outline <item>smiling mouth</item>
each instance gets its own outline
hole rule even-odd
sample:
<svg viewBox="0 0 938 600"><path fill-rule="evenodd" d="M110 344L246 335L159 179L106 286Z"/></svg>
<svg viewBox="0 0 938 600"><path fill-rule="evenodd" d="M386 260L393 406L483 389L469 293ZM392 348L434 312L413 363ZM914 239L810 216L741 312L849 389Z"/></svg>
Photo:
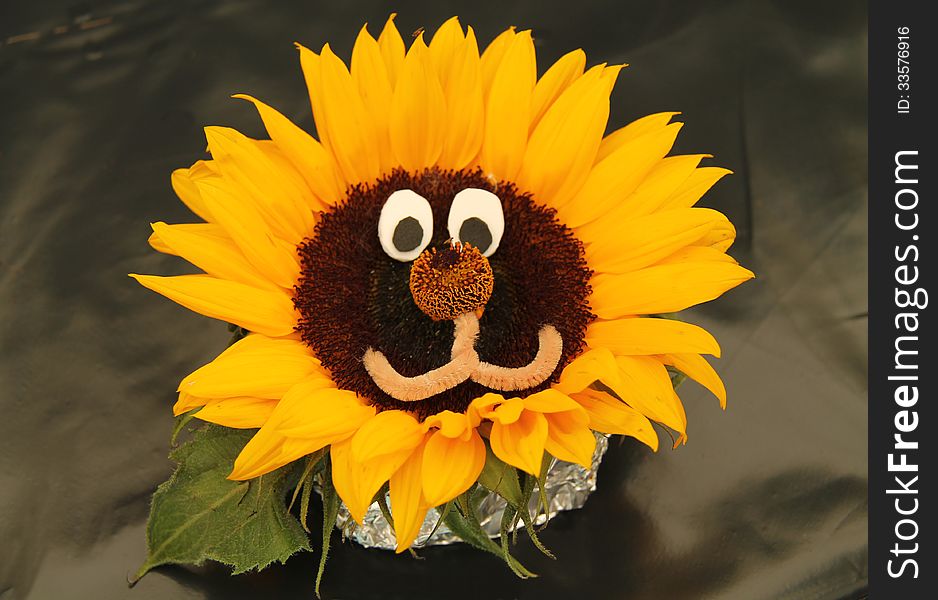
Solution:
<svg viewBox="0 0 938 600"><path fill-rule="evenodd" d="M440 367L414 377L405 377L392 367L383 353L372 348L367 349L362 358L365 368L377 386L393 398L406 402L418 402L446 391L468 380L497 391L517 391L535 387L547 380L556 368L562 355L563 345L562 337L555 327L549 324L542 326L538 333L539 347L534 359L525 366L514 368L500 366L481 361L474 347L479 333L479 321L475 312L466 312L453 319L455 327L450 361Z"/></svg>

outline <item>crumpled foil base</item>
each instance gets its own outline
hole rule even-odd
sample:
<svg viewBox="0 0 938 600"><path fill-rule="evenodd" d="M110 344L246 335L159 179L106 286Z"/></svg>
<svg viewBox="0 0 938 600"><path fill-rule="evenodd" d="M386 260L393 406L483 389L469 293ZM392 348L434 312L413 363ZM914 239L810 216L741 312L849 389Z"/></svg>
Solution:
<svg viewBox="0 0 938 600"><path fill-rule="evenodd" d="M591 492L596 490L597 470L608 445L608 437L594 432L597 441L590 470L578 465L553 459L547 473L545 490L548 506L547 514L540 513L535 522L541 524L561 511L581 508ZM376 502L367 511L361 527L352 519L344 504L340 504L336 527L343 531L344 536L365 547L391 550L395 549L395 539L393 531L383 516ZM431 536L431 532L439 519L437 510L430 510L412 547L416 548L433 545L446 545L462 541L442 523ZM502 515L506 504L503 498L490 492L482 499L479 509L481 524L491 538L498 537ZM538 494L536 490L530 501L530 509L533 515L537 508Z"/></svg>

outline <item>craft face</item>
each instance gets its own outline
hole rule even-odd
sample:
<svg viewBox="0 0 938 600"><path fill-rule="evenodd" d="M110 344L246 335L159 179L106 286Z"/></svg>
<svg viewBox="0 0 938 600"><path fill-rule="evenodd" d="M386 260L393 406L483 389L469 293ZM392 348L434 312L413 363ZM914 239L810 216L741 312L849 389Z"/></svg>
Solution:
<svg viewBox="0 0 938 600"><path fill-rule="evenodd" d="M472 400L490 391L534 392L549 387L569 361L582 351L585 329L593 318L587 302L590 273L583 256L583 246L552 212L506 182L495 184L476 169L454 172L431 169L415 176L399 171L371 186L354 188L344 203L323 214L313 236L300 249L302 273L294 301L301 316L297 330L341 387L356 391L382 408L406 409L427 416L443 410L463 412ZM462 315L473 321L479 313L477 338L468 347L478 358L454 356L454 319ZM450 240L467 243L460 251ZM390 368L400 378L387 377ZM415 388L426 390L413 394L405 393Z"/></svg>
<svg viewBox="0 0 938 600"><path fill-rule="evenodd" d="M678 444L686 440L686 417L667 370L675 367L725 399L719 378L702 354L719 355L719 344L702 328L660 317L715 298L753 276L725 253L736 235L725 215L693 205L727 170L699 165L705 155L667 156L681 127L669 112L650 115L605 136L612 90L622 65L588 64L582 50L572 51L545 69L538 69L532 32L507 29L481 51L473 31L452 18L435 31L428 45L419 33L408 47L390 18L376 40L362 28L348 65L325 44L319 53L298 47L318 135L315 139L268 105L246 96L260 114L270 140L253 140L229 128L206 127L210 158L172 175L177 195L205 222L173 225L154 223L153 247L188 260L205 273L172 277L134 275L141 284L207 316L237 325L251 333L181 381L175 414L187 413L222 426L258 429L236 457L229 479L250 480L327 449L333 489L359 524L387 483L399 552L412 545L429 510L472 495L489 460L498 471L540 476L546 455L590 467L598 433L628 435L658 449L652 420L673 431ZM455 511L475 519L463 502ZM527 501L515 499L518 511L527 511Z"/></svg>

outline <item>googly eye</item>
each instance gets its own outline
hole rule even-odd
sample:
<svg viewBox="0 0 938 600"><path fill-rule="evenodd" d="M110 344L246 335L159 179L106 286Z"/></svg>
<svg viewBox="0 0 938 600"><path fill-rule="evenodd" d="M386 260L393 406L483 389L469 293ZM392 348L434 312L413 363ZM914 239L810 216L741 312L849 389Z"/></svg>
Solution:
<svg viewBox="0 0 938 600"><path fill-rule="evenodd" d="M453 200L448 217L448 231L452 240L473 245L486 257L491 256L497 249L504 232L504 217L500 199L494 194L486 190L475 188L468 188L457 193Z"/></svg>
<svg viewBox="0 0 938 600"><path fill-rule="evenodd" d="M396 191L389 196L381 210L378 226L378 236L383 249L387 255L396 260L406 262L416 259L430 242L433 230L433 217L429 201L410 189Z"/></svg>

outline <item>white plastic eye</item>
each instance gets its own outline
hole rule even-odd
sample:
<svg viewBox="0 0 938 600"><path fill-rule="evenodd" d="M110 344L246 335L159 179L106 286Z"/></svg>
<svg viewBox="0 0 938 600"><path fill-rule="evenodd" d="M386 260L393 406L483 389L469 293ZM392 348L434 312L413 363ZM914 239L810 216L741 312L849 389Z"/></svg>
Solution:
<svg viewBox="0 0 938 600"><path fill-rule="evenodd" d="M468 188L457 193L453 200L448 218L448 232L453 240L474 245L486 257L491 256L497 249L504 232L504 217L500 199L494 194L486 190L475 188Z"/></svg>
<svg viewBox="0 0 938 600"><path fill-rule="evenodd" d="M396 191L389 196L381 210L378 226L378 236L383 249L388 256L402 262L415 260L430 242L433 230L433 217L429 201L410 189Z"/></svg>

